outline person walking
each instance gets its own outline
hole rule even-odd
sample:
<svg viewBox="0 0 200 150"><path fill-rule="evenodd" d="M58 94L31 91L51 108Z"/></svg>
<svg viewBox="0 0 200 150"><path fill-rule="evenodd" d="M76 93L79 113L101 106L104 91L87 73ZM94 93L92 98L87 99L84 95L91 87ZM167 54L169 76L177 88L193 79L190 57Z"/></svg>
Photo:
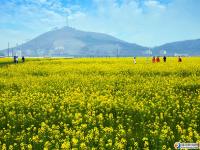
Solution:
<svg viewBox="0 0 200 150"><path fill-rule="evenodd" d="M182 59L180 55L178 58L178 62L182 62Z"/></svg>
<svg viewBox="0 0 200 150"><path fill-rule="evenodd" d="M24 64L25 60L25 57L23 55L22 57L22 61Z"/></svg>
<svg viewBox="0 0 200 150"><path fill-rule="evenodd" d="M16 56L16 63L18 63L18 56Z"/></svg>
<svg viewBox="0 0 200 150"><path fill-rule="evenodd" d="M157 56L156 61L158 64L160 61L160 60L159 56Z"/></svg>
<svg viewBox="0 0 200 150"><path fill-rule="evenodd" d="M166 59L167 59L165 55L163 58L164 63L165 61L166 63Z"/></svg>
<svg viewBox="0 0 200 150"><path fill-rule="evenodd" d="M157 62L156 61L155 55L154 57L153 55L152 62L153 63Z"/></svg>
<svg viewBox="0 0 200 150"><path fill-rule="evenodd" d="M16 63L16 56L14 56L13 59L14 59L14 63Z"/></svg>
<svg viewBox="0 0 200 150"><path fill-rule="evenodd" d="M136 64L136 57L134 57L133 60L134 64Z"/></svg>

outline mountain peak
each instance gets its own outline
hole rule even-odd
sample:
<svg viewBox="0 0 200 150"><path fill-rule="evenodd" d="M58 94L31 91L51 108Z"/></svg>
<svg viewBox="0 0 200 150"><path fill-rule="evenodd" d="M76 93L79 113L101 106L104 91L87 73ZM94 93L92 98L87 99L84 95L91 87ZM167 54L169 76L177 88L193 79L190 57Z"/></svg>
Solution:
<svg viewBox="0 0 200 150"><path fill-rule="evenodd" d="M146 48L138 45L125 42L114 37L106 34L93 32L90 32L78 30L74 28L66 26L65 26L61 28L55 28L51 31L45 33L24 44L19 47L14 48L14 54L18 54L20 48L22 54L27 56L84 56L119 56L117 55L123 56L138 55L142 55L143 50L147 49Z"/></svg>
<svg viewBox="0 0 200 150"><path fill-rule="evenodd" d="M71 27L65 26L61 28L54 28L53 30L40 35L32 40L18 47L13 48L13 55L17 55L21 54L27 56L145 56L146 52L149 48L145 47L135 44L126 42L107 34L102 33L90 32L78 30ZM195 40L191 40L169 43L156 47L152 48L153 52L153 55L162 55L162 51L166 51L168 55L180 54L195 55L200 55L200 38ZM4 54L7 55L8 51L4 50Z"/></svg>

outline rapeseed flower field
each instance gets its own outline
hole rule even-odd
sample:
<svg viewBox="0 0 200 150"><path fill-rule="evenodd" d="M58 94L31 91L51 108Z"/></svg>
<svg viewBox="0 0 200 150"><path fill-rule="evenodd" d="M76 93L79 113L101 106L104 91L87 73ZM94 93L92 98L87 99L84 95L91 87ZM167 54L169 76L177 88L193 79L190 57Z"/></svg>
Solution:
<svg viewBox="0 0 200 150"><path fill-rule="evenodd" d="M200 142L200 59L197 57L191 58L183 58L183 62L178 63L176 58L168 58L166 63L153 63L145 58L137 58L137 64L133 64L133 58L87 58L65 59L32 59L28 60L24 63L12 64L12 60L8 58L0 58L0 149L5 150L32 149L36 150L61 149L90 149L94 150L113 149L120 149L169 150L173 150L175 142Z"/></svg>

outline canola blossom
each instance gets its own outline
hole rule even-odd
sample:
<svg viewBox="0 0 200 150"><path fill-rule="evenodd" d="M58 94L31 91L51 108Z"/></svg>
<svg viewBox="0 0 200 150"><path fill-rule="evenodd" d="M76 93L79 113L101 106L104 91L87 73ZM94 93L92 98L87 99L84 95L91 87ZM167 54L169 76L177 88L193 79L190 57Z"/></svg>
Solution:
<svg viewBox="0 0 200 150"><path fill-rule="evenodd" d="M183 58L183 62L178 63L176 58L168 58L167 62L153 63L145 58L137 58L137 64L134 64L132 58L86 58L64 59L29 59L25 63L13 64L11 59L7 58L0 58L0 149L4 150L33 149L41 150L56 149L91 149L95 150L112 149L136 149L155 150L153 149L173 150L175 142L188 142L193 143L200 142L200 59L196 57L187 58Z"/></svg>

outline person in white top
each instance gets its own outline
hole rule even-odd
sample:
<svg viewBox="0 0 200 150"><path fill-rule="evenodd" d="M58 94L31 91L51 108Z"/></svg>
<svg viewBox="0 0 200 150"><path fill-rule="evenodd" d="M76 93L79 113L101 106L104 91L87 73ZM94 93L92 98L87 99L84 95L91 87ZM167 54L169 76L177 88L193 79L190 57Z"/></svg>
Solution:
<svg viewBox="0 0 200 150"><path fill-rule="evenodd" d="M136 64L136 57L134 57L133 60L134 64Z"/></svg>
<svg viewBox="0 0 200 150"><path fill-rule="evenodd" d="M18 63L18 56L16 56L16 63Z"/></svg>

